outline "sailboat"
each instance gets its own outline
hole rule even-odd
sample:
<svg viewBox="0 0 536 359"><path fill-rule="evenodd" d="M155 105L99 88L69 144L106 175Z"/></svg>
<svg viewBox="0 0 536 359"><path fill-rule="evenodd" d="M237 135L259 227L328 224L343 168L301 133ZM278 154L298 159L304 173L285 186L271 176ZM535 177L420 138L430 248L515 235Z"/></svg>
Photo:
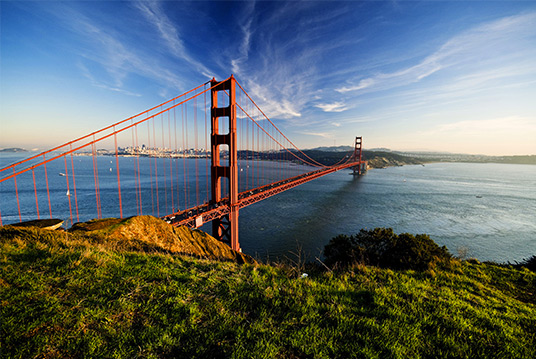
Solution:
<svg viewBox="0 0 536 359"><path fill-rule="evenodd" d="M67 196L70 196L71 195L69 189L68 189L66 193Z"/></svg>

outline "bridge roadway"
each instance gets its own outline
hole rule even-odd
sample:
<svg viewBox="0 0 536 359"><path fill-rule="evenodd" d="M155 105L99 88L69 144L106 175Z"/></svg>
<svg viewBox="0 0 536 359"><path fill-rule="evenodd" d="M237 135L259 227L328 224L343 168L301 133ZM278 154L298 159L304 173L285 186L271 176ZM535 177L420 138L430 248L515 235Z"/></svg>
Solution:
<svg viewBox="0 0 536 359"><path fill-rule="evenodd" d="M325 175L341 170L362 165L366 161L357 161L343 164L338 166L330 167L314 171L263 186L254 189L239 193L239 209L240 209L297 186ZM216 203L206 203L199 206L174 213L163 217L165 221L175 226L179 226L183 225L192 228L198 228L202 225L215 219L220 218L230 213L229 199L227 197Z"/></svg>

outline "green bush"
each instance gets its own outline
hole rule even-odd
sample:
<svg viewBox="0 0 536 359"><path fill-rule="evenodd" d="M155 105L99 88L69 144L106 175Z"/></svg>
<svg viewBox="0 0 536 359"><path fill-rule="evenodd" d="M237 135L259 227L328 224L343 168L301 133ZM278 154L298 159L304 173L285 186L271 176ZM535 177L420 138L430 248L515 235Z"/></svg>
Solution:
<svg viewBox="0 0 536 359"><path fill-rule="evenodd" d="M534 272L536 272L536 255L534 255L530 257L523 260L523 261L517 264L520 266L525 267L530 270Z"/></svg>
<svg viewBox="0 0 536 359"><path fill-rule="evenodd" d="M376 228L372 230L361 230L358 234L350 236L340 235L334 238L325 246L324 253L326 265L337 268L345 268L358 263L377 266L384 268L401 269L426 270L437 263L449 260L451 256L446 247L439 247L428 235L422 234L415 236L409 233L395 234L391 228Z"/></svg>

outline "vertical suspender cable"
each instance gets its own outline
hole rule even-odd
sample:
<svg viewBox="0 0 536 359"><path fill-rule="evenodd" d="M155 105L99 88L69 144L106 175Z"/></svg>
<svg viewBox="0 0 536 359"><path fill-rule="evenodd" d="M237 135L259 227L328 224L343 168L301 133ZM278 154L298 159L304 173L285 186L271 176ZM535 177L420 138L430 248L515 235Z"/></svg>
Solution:
<svg viewBox="0 0 536 359"><path fill-rule="evenodd" d="M47 194L49 210L50 217L52 220L51 205L50 194L49 189L49 185L47 171L46 163L44 163L44 167L45 177L46 182ZM46 161L46 157L44 153L43 156L43 160Z"/></svg>
<svg viewBox="0 0 536 359"><path fill-rule="evenodd" d="M190 196L189 167L189 163L187 163L186 158L185 156L186 176L187 180L186 181L186 187L187 189L186 194L187 204L188 202L187 208L191 205ZM188 141L188 117L187 104L185 104L184 108L183 108L185 112L184 115L185 124L186 128L185 131L185 148L187 152L187 156L189 154Z"/></svg>
<svg viewBox="0 0 536 359"><path fill-rule="evenodd" d="M35 200L36 206L37 218L40 219L39 207L38 202L37 190L36 189L35 173L34 169L32 169L32 173L34 189ZM1 226L1 221L0 224Z"/></svg>
<svg viewBox="0 0 536 359"><path fill-rule="evenodd" d="M140 150L138 138L138 133L137 128L138 128L137 124L134 128L136 141L136 148L135 165L137 168L137 172L135 172L135 174L137 182L137 187L139 200L139 204L138 209L139 215L143 215L143 203L141 185L141 176L140 167L139 152Z"/></svg>
<svg viewBox="0 0 536 359"><path fill-rule="evenodd" d="M205 202L207 202L208 204L209 198L209 166L208 145L208 133L207 110L207 102L206 91L204 93L204 104L205 126L205 141L204 152L206 168L205 170L206 186L206 197ZM206 84L205 85L204 89L206 90Z"/></svg>
<svg viewBox="0 0 536 359"><path fill-rule="evenodd" d="M97 211L97 215L99 219L102 218L101 208L100 197L99 183L98 172L97 160L96 155L95 138L93 138L92 149L93 167L94 179L95 187L96 201Z"/></svg>
<svg viewBox="0 0 536 359"><path fill-rule="evenodd" d="M67 164L66 156L63 156L64 160L65 169L65 173L67 189L67 195L69 206L69 211L71 223L72 226L73 224L72 208L71 201L71 197L69 185L69 174Z"/></svg>
<svg viewBox="0 0 536 359"><path fill-rule="evenodd" d="M17 180L16 175L14 178L13 176L15 189L16 194L16 198L18 211L19 217L19 221L22 222L20 206L19 199L17 184ZM16 171L15 167L13 167L13 172L15 173Z"/></svg>
<svg viewBox="0 0 536 359"><path fill-rule="evenodd" d="M152 214L154 215L155 212L154 207L153 179L152 170L151 156L154 151L154 150L151 146L150 125L148 120L147 124L148 138L148 148L149 152L148 165L150 173L151 194L151 196Z"/></svg>
<svg viewBox="0 0 536 359"><path fill-rule="evenodd" d="M182 153L183 157L183 174L184 182L183 180L184 196L185 205L184 208L186 209L188 208L188 204L187 197L188 199L187 188L187 170L186 161L185 128L184 107L186 105L181 105L181 112L182 134L182 143L183 149Z"/></svg>
<svg viewBox="0 0 536 359"><path fill-rule="evenodd" d="M118 192L119 206L120 214L120 218L123 218L122 203L121 188L120 177L119 164L118 155L117 134L115 130L115 126L113 127L114 137L115 152L116 166L117 178Z"/></svg>
<svg viewBox="0 0 536 359"><path fill-rule="evenodd" d="M165 153L166 151L164 136L164 116L165 115L161 114L161 121L162 143L162 153L158 155L163 157L162 158L164 181L164 194L165 198L164 205L165 203L164 211L166 212L168 211L167 186L166 166L165 159L166 161L166 157Z"/></svg>
<svg viewBox="0 0 536 359"><path fill-rule="evenodd" d="M179 152L177 142L177 128L176 113L176 109L174 106L173 111L174 122L175 152L176 156L175 159L176 179L176 188L177 202L177 206L176 210L179 211L180 207L180 201L179 180L178 162L179 162L178 156Z"/></svg>
<svg viewBox="0 0 536 359"><path fill-rule="evenodd" d="M70 144L70 148L71 152L70 156L71 158L71 171L73 183L73 188L75 201L75 205L77 222L81 221L80 220L79 217L79 213L77 199L77 193L75 177L74 164L74 162L72 150L72 144Z"/></svg>
<svg viewBox="0 0 536 359"><path fill-rule="evenodd" d="M135 153L134 163L135 189L136 200L137 208L137 216L141 215L140 210L141 192L139 191L138 172L137 160L138 158L138 151L134 137L134 134L138 126L134 126L131 131L131 140L132 148Z"/></svg>
<svg viewBox="0 0 536 359"><path fill-rule="evenodd" d="M198 165L198 155L197 157L198 151L198 137L197 110L198 112L197 105L197 96L193 98L194 118L194 143L195 149L194 147L195 165L196 187L196 201L195 205L197 206L201 204L199 200L199 179L198 170L199 172Z"/></svg>
<svg viewBox="0 0 536 359"><path fill-rule="evenodd" d="M168 134L169 156L169 166L170 180L171 202L171 213L175 212L174 200L173 181L173 157L174 153L172 145L171 136L171 129L170 114L170 110L167 111L168 123Z"/></svg>
<svg viewBox="0 0 536 359"><path fill-rule="evenodd" d="M243 134L245 142L245 172L246 170L245 177L245 190L249 190L249 185L248 187L249 181L248 182L249 174L249 139L248 141L249 135L249 122L247 118L248 117L244 117L244 121L245 127Z"/></svg>
<svg viewBox="0 0 536 359"><path fill-rule="evenodd" d="M254 134L255 132L254 126L255 128L255 126L252 122L252 132L251 136L252 146L252 161L251 165L252 173L252 179L251 188L254 188L255 186L255 138Z"/></svg>
<svg viewBox="0 0 536 359"><path fill-rule="evenodd" d="M138 193L136 198L139 198L139 201L137 210L140 216L144 215L143 214L143 199L141 195L141 183L140 160L140 145L138 139L138 125L134 125L134 132L136 140L136 155L134 158L134 165L135 169L134 172L135 180L137 184L137 189Z"/></svg>
<svg viewBox="0 0 536 359"><path fill-rule="evenodd" d="M153 143L154 149L153 153L155 176L154 175L155 181L156 202L157 216L158 218L159 216L159 189L158 182L159 184L158 177L158 171L157 156L156 158L157 153L155 152L159 149L156 146L155 124L156 120L154 119L152 120L153 126Z"/></svg>

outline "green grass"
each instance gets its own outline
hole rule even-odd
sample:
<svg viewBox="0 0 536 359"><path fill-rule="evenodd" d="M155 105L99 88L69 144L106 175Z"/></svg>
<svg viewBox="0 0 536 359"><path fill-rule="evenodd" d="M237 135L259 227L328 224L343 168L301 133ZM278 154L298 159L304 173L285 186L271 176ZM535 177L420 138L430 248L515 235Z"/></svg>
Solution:
<svg viewBox="0 0 536 359"><path fill-rule="evenodd" d="M313 271L303 280L295 269L281 265L241 265L156 253L112 251L84 236L36 230L21 238L22 232L0 237L0 357L7 358L530 358L536 357L536 311L535 302L536 274L527 270L495 265L454 261L449 269L436 269L423 272L401 271L358 266L345 273Z"/></svg>

